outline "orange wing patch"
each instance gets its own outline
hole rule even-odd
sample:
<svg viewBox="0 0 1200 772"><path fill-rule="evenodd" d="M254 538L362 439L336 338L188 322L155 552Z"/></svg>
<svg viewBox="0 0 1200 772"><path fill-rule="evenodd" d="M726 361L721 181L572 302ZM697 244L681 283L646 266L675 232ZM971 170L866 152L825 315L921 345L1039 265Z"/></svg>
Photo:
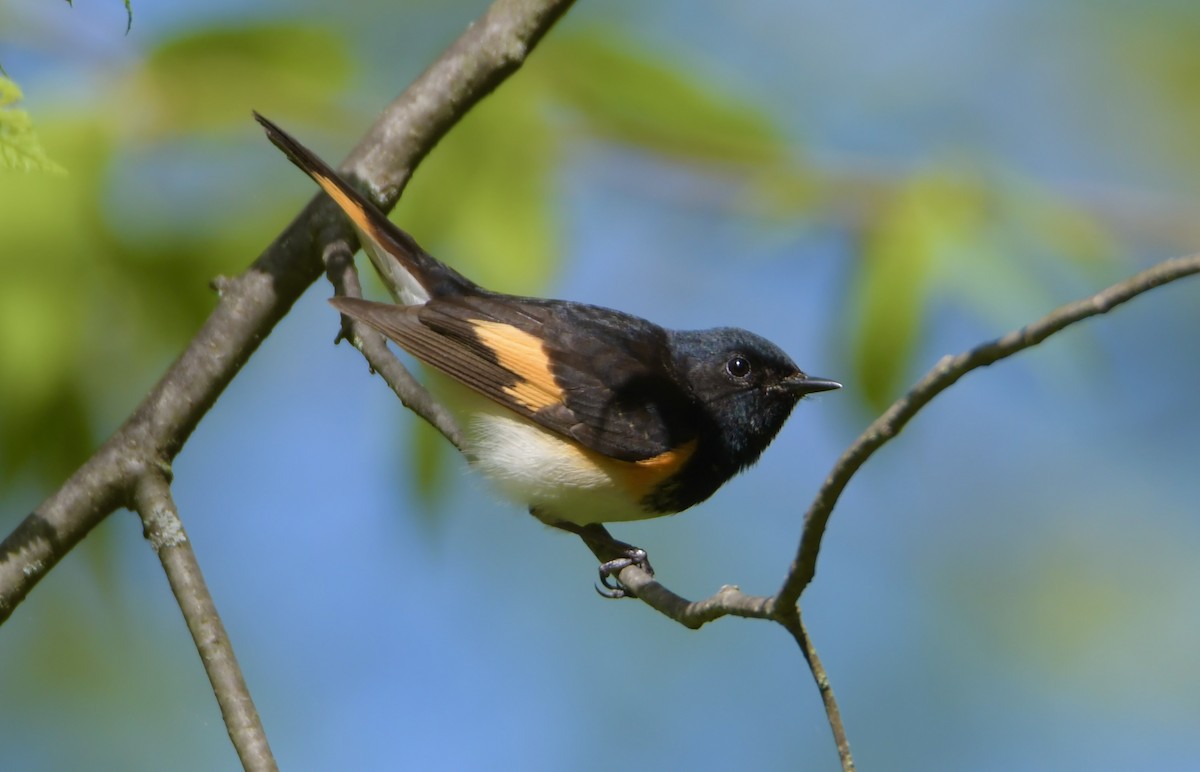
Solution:
<svg viewBox="0 0 1200 772"><path fill-rule="evenodd" d="M534 335L504 323L481 320L469 320L480 340L496 357L500 365L521 379L515 384L503 388L504 393L532 412L562 404L565 396L553 375L551 364L540 339Z"/></svg>

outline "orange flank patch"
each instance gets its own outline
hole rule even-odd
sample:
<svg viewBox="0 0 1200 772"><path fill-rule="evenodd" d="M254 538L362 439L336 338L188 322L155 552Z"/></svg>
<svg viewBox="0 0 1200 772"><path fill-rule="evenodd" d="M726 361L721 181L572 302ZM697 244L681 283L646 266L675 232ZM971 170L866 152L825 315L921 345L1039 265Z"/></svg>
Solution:
<svg viewBox="0 0 1200 772"><path fill-rule="evenodd" d="M518 382L504 388L504 393L531 412L563 403L564 395L553 375L551 364L540 339L534 335L507 324L481 320L472 320L471 324L480 340L494 354L500 365L518 377Z"/></svg>
<svg viewBox="0 0 1200 772"><path fill-rule="evenodd" d="M653 457L631 462L617 461L605 458L602 465L609 470L613 477L623 483L633 499L638 500L651 493L660 484L680 471L696 450L697 441L694 439L676 448ZM599 454L589 451L593 455L599 458Z"/></svg>

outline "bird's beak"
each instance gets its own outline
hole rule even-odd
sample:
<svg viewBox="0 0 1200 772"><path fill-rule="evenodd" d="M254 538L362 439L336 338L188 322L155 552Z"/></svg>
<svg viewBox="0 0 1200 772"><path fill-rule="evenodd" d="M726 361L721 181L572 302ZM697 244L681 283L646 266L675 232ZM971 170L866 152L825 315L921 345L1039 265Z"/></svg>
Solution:
<svg viewBox="0 0 1200 772"><path fill-rule="evenodd" d="M831 380L807 376L799 372L782 380L782 384L787 390L795 394L802 395L833 390L842 388L842 384Z"/></svg>

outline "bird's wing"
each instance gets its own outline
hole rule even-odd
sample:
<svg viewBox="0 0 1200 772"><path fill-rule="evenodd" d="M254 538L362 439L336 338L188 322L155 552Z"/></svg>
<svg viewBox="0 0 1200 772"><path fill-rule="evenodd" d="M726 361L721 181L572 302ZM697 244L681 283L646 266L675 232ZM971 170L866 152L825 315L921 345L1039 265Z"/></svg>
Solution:
<svg viewBox="0 0 1200 772"><path fill-rule="evenodd" d="M400 306L339 297L330 302L345 314L375 327L413 356L507 408L602 455L624 461L643 462L676 452L693 440L697 428L689 392L674 380L665 332L649 322L606 309L571 303L488 294L435 298L422 306Z"/></svg>

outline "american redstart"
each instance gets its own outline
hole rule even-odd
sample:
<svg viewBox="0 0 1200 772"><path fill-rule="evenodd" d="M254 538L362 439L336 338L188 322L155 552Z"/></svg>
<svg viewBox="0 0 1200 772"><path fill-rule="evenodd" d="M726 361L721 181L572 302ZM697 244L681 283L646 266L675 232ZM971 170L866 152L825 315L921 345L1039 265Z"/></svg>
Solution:
<svg viewBox="0 0 1200 772"><path fill-rule="evenodd" d="M682 511L708 498L727 480L756 461L804 395L840 388L837 382L807 376L777 345L737 327L678 332L612 309L568 301L514 296L486 290L434 258L318 157L270 121L255 113L271 141L337 203L360 234L362 246L380 271L397 276L397 305L344 297L329 300L341 313L374 327L420 361L470 388L475 404L465 412L465 452L471 464L544 523L593 538L600 523L650 518ZM617 542L625 556L606 565L600 579L612 590L608 577L633 561L649 568L644 551Z"/></svg>

